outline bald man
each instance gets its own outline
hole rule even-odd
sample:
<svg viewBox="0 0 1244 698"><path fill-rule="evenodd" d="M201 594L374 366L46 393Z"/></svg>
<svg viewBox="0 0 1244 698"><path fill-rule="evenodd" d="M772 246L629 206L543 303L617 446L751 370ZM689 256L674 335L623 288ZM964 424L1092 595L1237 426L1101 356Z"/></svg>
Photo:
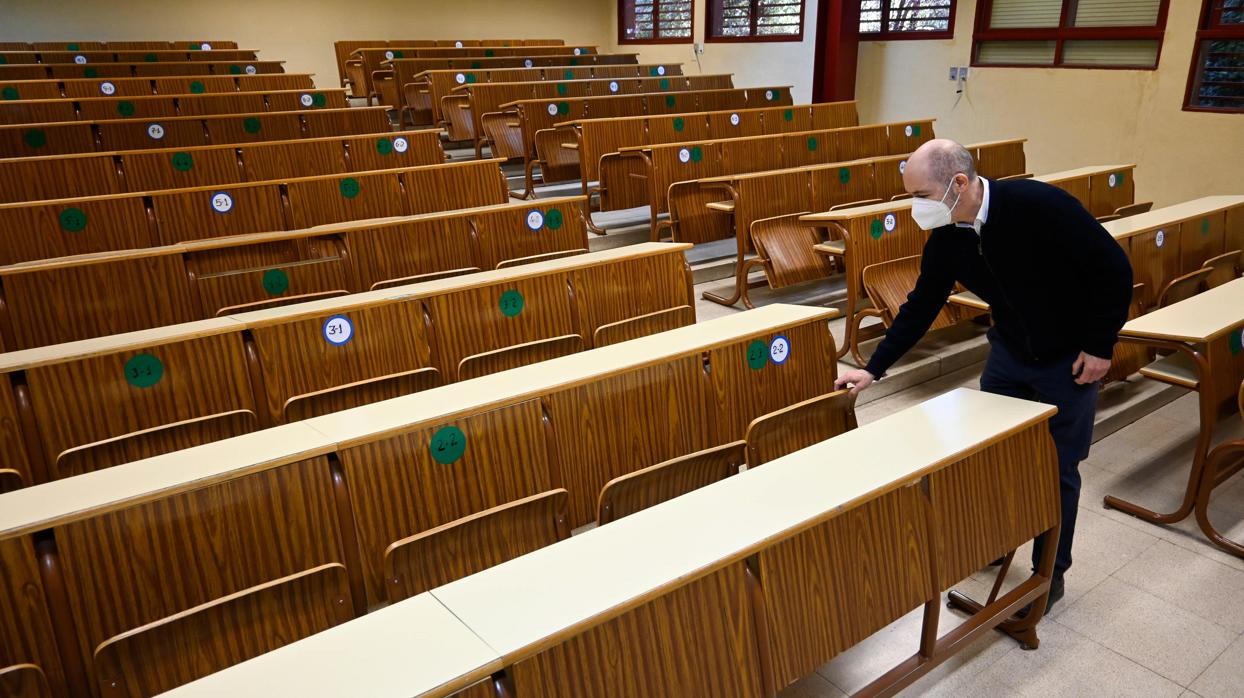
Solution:
<svg viewBox="0 0 1244 698"><path fill-rule="evenodd" d="M1071 552L1080 488L1079 462L1089 454L1099 382L1109 369L1118 332L1125 322L1132 293L1132 270L1123 250L1076 198L1055 187L1035 180L994 181L978 176L970 152L954 141L941 139L927 142L909 158L903 177L905 189L913 196L911 215L922 229L931 231L923 250L920 277L865 368L845 372L836 382L858 393L879 378L926 333L958 281L990 305L994 325L988 333L991 350L979 383L983 391L1048 403L1059 409L1049 425L1059 459L1062 525L1049 601L1051 606L1063 597L1063 575L1073 562ZM1042 551L1033 550L1034 569Z"/></svg>

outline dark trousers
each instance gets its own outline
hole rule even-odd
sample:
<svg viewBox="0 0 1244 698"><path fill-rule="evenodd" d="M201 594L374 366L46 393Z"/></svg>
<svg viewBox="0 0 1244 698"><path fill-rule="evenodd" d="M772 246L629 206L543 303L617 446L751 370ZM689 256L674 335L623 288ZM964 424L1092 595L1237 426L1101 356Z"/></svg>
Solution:
<svg viewBox="0 0 1244 698"><path fill-rule="evenodd" d="M1071 368L1079 354L1038 366L1025 363L1014 356L999 339L991 337L991 350L980 380L980 388L986 392L1035 401L1056 406L1059 412L1048 423L1056 447L1060 477L1061 509L1061 530L1055 565L1055 573L1060 575L1072 565L1072 547L1081 483L1078 465L1088 454L1091 443L1099 384L1077 385ZM1033 550L1032 564L1035 570L1042 552L1039 539Z"/></svg>

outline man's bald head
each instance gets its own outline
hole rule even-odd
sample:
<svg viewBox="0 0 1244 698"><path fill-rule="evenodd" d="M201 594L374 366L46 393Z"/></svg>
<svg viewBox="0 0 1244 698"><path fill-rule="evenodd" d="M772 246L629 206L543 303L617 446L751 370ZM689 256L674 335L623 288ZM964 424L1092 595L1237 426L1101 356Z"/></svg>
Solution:
<svg viewBox="0 0 1244 698"><path fill-rule="evenodd" d="M947 139L934 139L920 146L909 159L904 174L904 183L909 193L918 196L939 196L957 174L965 174L968 182L976 180L975 163L969 151L957 142ZM940 186L940 191L932 192Z"/></svg>

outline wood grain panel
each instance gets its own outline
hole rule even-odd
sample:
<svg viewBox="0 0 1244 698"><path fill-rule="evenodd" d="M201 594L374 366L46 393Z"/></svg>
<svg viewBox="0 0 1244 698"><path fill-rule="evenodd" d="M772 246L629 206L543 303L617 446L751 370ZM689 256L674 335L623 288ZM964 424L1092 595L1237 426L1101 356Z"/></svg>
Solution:
<svg viewBox="0 0 1244 698"><path fill-rule="evenodd" d="M383 554L391 543L474 513L553 489L548 454L543 446L544 427L539 401L530 400L479 414L453 419L443 424L422 425L398 435L340 451L353 504L370 605L385 598L383 578ZM447 427L458 428L466 445L459 458L443 465L432 457L433 439L438 446L448 439Z"/></svg>
<svg viewBox="0 0 1244 698"><path fill-rule="evenodd" d="M713 423L714 437L717 444L742 439L748 426L755 418L799 402L831 392L836 371L835 347L826 322L818 321L794 326L781 333L787 340L788 347L787 358L779 365L768 358L772 343L779 335L758 336L710 350L708 354L713 394L708 398L723 408ZM763 347L765 360L762 364L758 358Z"/></svg>
<svg viewBox="0 0 1244 698"><path fill-rule="evenodd" d="M1129 237L1127 251L1132 265L1135 283L1143 284L1141 303L1144 308L1152 307L1157 303L1159 295L1166 284L1180 275L1180 253L1182 234L1182 224L1176 223L1158 230L1143 232Z"/></svg>
<svg viewBox="0 0 1244 698"><path fill-rule="evenodd" d="M574 270L571 279L574 290L574 301L579 322L578 333L587 338L593 337L597 329L607 325L669 309L696 305L686 278L686 262L682 253L676 251L668 254L655 255ZM643 279L645 283L637 284L636 279Z"/></svg>
<svg viewBox="0 0 1244 698"><path fill-rule="evenodd" d="M37 272L3 276L4 295L8 306L15 344L11 349L21 349L138 330L199 319L197 309L191 299L188 279L180 257L167 256L49 269Z"/></svg>
<svg viewBox="0 0 1244 698"><path fill-rule="evenodd" d="M402 179L411 214L443 211L509 202L509 194L497 162L480 161L467 163L416 168L403 171Z"/></svg>
<svg viewBox="0 0 1244 698"><path fill-rule="evenodd" d="M694 324L696 320L694 306L684 305L601 325L597 327L591 344L594 349Z"/></svg>
<svg viewBox="0 0 1244 698"><path fill-rule="evenodd" d="M457 372L457 380L467 380L565 356L583 350L585 343L579 335L568 335L560 337L547 338L494 350L466 357L459 364Z"/></svg>
<svg viewBox="0 0 1244 698"><path fill-rule="evenodd" d="M387 108L354 108L308 112L301 113L301 117L306 129L305 136L310 138L341 135L356 135L388 132L393 130L387 115Z"/></svg>
<svg viewBox="0 0 1244 698"><path fill-rule="evenodd" d="M351 339L343 345L334 345L326 340L323 333L325 322L340 314L330 314L253 328L251 332L260 364L263 368L268 413L277 421L282 421L287 403L295 397L365 381L430 367L430 349L419 303L399 302L362 307L343 314L352 326Z"/></svg>
<svg viewBox="0 0 1244 698"><path fill-rule="evenodd" d="M168 91L155 89L150 78L119 77L106 80L100 79L69 79L60 81L64 88L64 96L72 98L94 98L106 95L101 87L105 81L112 84L112 94L119 97L133 97L164 93ZM184 78L188 82L197 78Z"/></svg>
<svg viewBox="0 0 1244 698"><path fill-rule="evenodd" d="M1225 214L1224 249L1229 250L1244 250L1244 206L1237 206L1227 210Z"/></svg>
<svg viewBox="0 0 1244 698"><path fill-rule="evenodd" d="M239 410L255 411L240 333L227 333L67 362L53 363L26 371L34 413L40 425L39 434L45 452L53 462L63 452L74 447L179 422ZM157 365L158 380L149 386L146 370Z"/></svg>
<svg viewBox="0 0 1244 698"><path fill-rule="evenodd" d="M1023 141L1013 141L990 146L973 149L979 175L990 178L997 178L1025 173L1027 166Z"/></svg>
<svg viewBox="0 0 1244 698"><path fill-rule="evenodd" d="M1052 181L1051 184L1067 192L1077 199L1086 209L1092 212L1092 203L1090 185L1090 178L1086 177L1078 177L1059 181ZM1105 214L1094 214L1097 215L1107 215Z"/></svg>
<svg viewBox="0 0 1244 698"><path fill-rule="evenodd" d="M249 114L237 116L227 116L207 117L202 120L208 134L209 142L218 144L241 143L296 139L302 137L299 113L277 112L264 114Z"/></svg>
<svg viewBox="0 0 1244 698"><path fill-rule="evenodd" d="M198 302L205 317L215 316L225 309L235 312L260 308L242 308L238 306L263 303L265 307L272 307L274 301L331 292L338 294L350 291L343 261L339 258L325 258L203 276L196 279L195 286Z"/></svg>
<svg viewBox="0 0 1244 698"><path fill-rule="evenodd" d="M549 253L588 249L587 231L583 219L579 201L566 201L565 202L541 205L534 201L530 207L513 207L476 214L470 217L477 231L479 255L475 265L483 269L493 269L505 261ZM534 231L527 222L532 212L539 212L541 224Z"/></svg>
<svg viewBox="0 0 1244 698"><path fill-rule="evenodd" d="M385 550L383 565L388 601L395 603L547 546L569 537L569 529L566 525L567 496L565 490L557 489L505 504L394 542Z"/></svg>
<svg viewBox="0 0 1244 698"><path fill-rule="evenodd" d="M207 145L209 141L202 121L191 119L164 118L153 120L116 120L91 122L98 131L100 143L99 150L128 150ZM157 125L164 131L161 136L155 138L152 134L161 132L152 128ZM84 148L74 152L85 152L96 148Z"/></svg>
<svg viewBox="0 0 1244 698"><path fill-rule="evenodd" d="M755 467L834 437L856 428L857 424L854 408L854 398L848 391L837 391L785 407L757 418L748 425L745 439L747 444L747 463L749 467Z"/></svg>
<svg viewBox="0 0 1244 698"><path fill-rule="evenodd" d="M142 192L189 188L213 185L227 186L247 181L236 149L231 147L201 148L181 150L169 149L147 152L129 152L121 155L125 190L129 192Z"/></svg>
<svg viewBox="0 0 1244 698"><path fill-rule="evenodd" d="M43 199L54 199L92 195L122 193L122 181L110 156L91 155L82 157L0 160L0 203L31 201Z"/></svg>
<svg viewBox="0 0 1244 698"><path fill-rule="evenodd" d="M338 89L326 90L307 89L296 91L269 92L264 94L268 111L295 111L312 109L345 108L349 107L343 90ZM308 96L313 100L311 106L307 106L303 103Z"/></svg>
<svg viewBox="0 0 1244 698"><path fill-rule="evenodd" d="M232 93L193 95L182 95L177 97L177 107L182 116L234 114L254 114L267 111L284 111L288 109L275 109L268 106L266 94L258 92L237 92ZM287 110L294 110L301 108L295 106Z"/></svg>
<svg viewBox="0 0 1244 698"><path fill-rule="evenodd" d="M66 96L63 91L59 82L51 80L42 80L30 81L15 80L11 81L0 82L0 94L12 100L38 100L59 99Z"/></svg>
<svg viewBox="0 0 1244 698"><path fill-rule="evenodd" d="M407 222L351 232L347 239L355 278L359 280L362 291L382 282L455 269L482 268L476 263L470 219L466 216Z"/></svg>
<svg viewBox="0 0 1244 698"><path fill-rule="evenodd" d="M327 460L322 456L67 524L55 529L71 609L79 632L78 642L85 662L91 667L95 649L105 640L252 587L322 565L344 562ZM222 627L220 632L242 638L243 627Z"/></svg>
<svg viewBox="0 0 1244 698"><path fill-rule="evenodd" d="M268 582L127 632L103 643L95 653L95 672L101 696L153 696L347 621L354 617L345 566L332 563Z"/></svg>
<svg viewBox="0 0 1244 698"><path fill-rule="evenodd" d="M433 296L425 301L432 323L437 329L433 342L433 361L447 382L456 381L458 364L464 357L537 340L576 334L568 290L569 274L550 274L544 276L518 279L508 284L497 284ZM514 312L515 293L521 296L521 307L516 314L507 317L506 312ZM503 312L502 299L508 301Z"/></svg>
<svg viewBox="0 0 1244 698"><path fill-rule="evenodd" d="M856 201L861 201L866 199L877 198L887 201L905 193L905 189L902 179L902 175L906 165L907 155L901 155L892 157L874 159L874 190ZM818 207L814 210L826 210Z"/></svg>
<svg viewBox="0 0 1244 698"><path fill-rule="evenodd" d="M261 427L257 415L249 410L234 410L228 412L161 425L156 427L78 446L61 453L51 469L54 478L72 477L102 469L230 438L255 431Z"/></svg>
<svg viewBox="0 0 1244 698"><path fill-rule="evenodd" d="M735 564L664 594L613 619L591 628L511 667L517 695L553 698L579 698L583 696L642 696L656 698L691 696L750 697L764 695L752 612L750 608L742 565Z"/></svg>
<svg viewBox="0 0 1244 698"><path fill-rule="evenodd" d="M239 150L244 170L244 181L255 182L286 179L292 177L339 174L349 171L345 158L345 151L339 140L303 140L268 142L241 146Z"/></svg>
<svg viewBox="0 0 1244 698"><path fill-rule="evenodd" d="M0 668L0 694L14 698L51 698L52 693L45 674L41 668L34 664L25 663Z"/></svg>
<svg viewBox="0 0 1244 698"><path fill-rule="evenodd" d="M0 492L35 483L43 476L37 477L32 467L31 456L22 437L22 431L15 393L15 386L10 385L13 376L10 376L0 384L4 387L0 391L0 445L7 456L0 468L8 472L4 478L6 485L0 485ZM14 487L13 476L19 477L20 481Z"/></svg>
<svg viewBox="0 0 1244 698"><path fill-rule="evenodd" d="M32 125L0 126L0 158L31 157L97 151L94 135L89 123L69 123Z"/></svg>
<svg viewBox="0 0 1244 698"><path fill-rule="evenodd" d="M280 186L277 182L206 190L193 190L162 192L151 195L150 199L159 232L159 244L166 245L196 240L249 233L277 231L287 229L283 211ZM232 198L232 208L222 213L214 208L213 202L220 193Z"/></svg>
<svg viewBox="0 0 1244 698"><path fill-rule="evenodd" d="M50 619L47 600L32 542L29 537L0 540L0 645L0 686L0 690L22 688L28 692L2 693L7 696L46 695L38 692L29 692L39 681L27 670L10 672L6 668L24 664L35 665L58 695L68 695Z"/></svg>
<svg viewBox="0 0 1244 698"><path fill-rule="evenodd" d="M841 513L828 521L767 548L757 556L775 681L779 688L785 687L928 600L935 599L940 590L933 588L929 556L928 504L917 487L904 487ZM826 467L850 468L850 463L826 463ZM910 649L917 649L914 636Z"/></svg>
<svg viewBox="0 0 1244 698"><path fill-rule="evenodd" d="M380 173L353 173L338 177L293 180L286 184L292 216L291 229L299 229L338 222L405 215L409 213L398 173Z"/></svg>
<svg viewBox="0 0 1244 698"><path fill-rule="evenodd" d="M295 397L285 404L284 419L289 422L294 422L424 391L441 385L439 373L431 367L357 382Z"/></svg>
<svg viewBox="0 0 1244 698"><path fill-rule="evenodd" d="M689 242L697 244L730 238L734 233L731 217L707 208L708 204L721 200L721 190L704 188L698 180L673 183L669 188L666 197L666 207L670 214L671 227L671 238L677 242Z"/></svg>
<svg viewBox="0 0 1244 698"><path fill-rule="evenodd" d="M1135 203L1135 195L1134 168L1125 168L1115 172L1093 175L1090 179L1090 202L1088 207L1093 216L1103 216L1113 214L1118 208Z"/></svg>
<svg viewBox="0 0 1244 698"><path fill-rule="evenodd" d="M348 154L348 171L362 171L439 164L444 162L445 154L441 145L439 131L424 131L355 137L341 139ZM395 144L398 138L406 140L405 152L399 152Z"/></svg>
<svg viewBox="0 0 1244 698"><path fill-rule="evenodd" d="M34 125L46 123L73 121L78 120L77 112L73 100L42 100L0 101L0 124L30 124Z"/></svg>
<svg viewBox="0 0 1244 698"><path fill-rule="evenodd" d="M669 460L613 479L602 488L598 503L597 524L603 525L715 482L737 473L746 460L744 442L733 442Z"/></svg>
<svg viewBox="0 0 1244 698"><path fill-rule="evenodd" d="M151 120L172 117L185 113L179 111L177 102L172 97L158 96L144 96L140 97L120 98L115 97L83 99L77 101L79 113L77 119L85 121L96 121L114 119L144 119Z"/></svg>
<svg viewBox="0 0 1244 698"><path fill-rule="evenodd" d="M341 240L339 236L330 235L326 236L287 239L193 250L184 254L187 266L192 268L200 279L214 275L256 270L308 261L338 260L341 256Z"/></svg>
<svg viewBox="0 0 1244 698"><path fill-rule="evenodd" d="M1060 502L1057 458L1047 424L1040 423L929 475L929 489L936 525L935 548L937 552L939 590L948 588L973 572L1059 523Z"/></svg>
<svg viewBox="0 0 1244 698"><path fill-rule="evenodd" d="M570 526L577 527L595 520L598 494L606 483L620 476L717 444L712 426L724 410L708 395L708 381L700 355L692 355L618 375L549 395L545 401L556 436L554 446L561 469L556 481L570 492ZM637 418L636 415L662 414L660 419Z"/></svg>
<svg viewBox="0 0 1244 698"><path fill-rule="evenodd" d="M827 210L834 206L883 196L879 193L883 186L878 173L878 162L885 162L883 159L873 162L852 163L835 166L814 168L810 170L812 207L813 211ZM804 210L794 208L776 212L770 215L777 215ZM893 168L897 173L897 165Z"/></svg>
<svg viewBox="0 0 1244 698"><path fill-rule="evenodd" d="M141 197L120 195L114 197L18 203L0 206L0 265L81 254L146 247L154 243L145 204Z"/></svg>
<svg viewBox="0 0 1244 698"><path fill-rule="evenodd" d="M1179 243L1179 274L1186 274L1197 270L1208 260L1225 252L1225 212L1219 212L1214 214L1183 221L1181 225L1181 233Z"/></svg>

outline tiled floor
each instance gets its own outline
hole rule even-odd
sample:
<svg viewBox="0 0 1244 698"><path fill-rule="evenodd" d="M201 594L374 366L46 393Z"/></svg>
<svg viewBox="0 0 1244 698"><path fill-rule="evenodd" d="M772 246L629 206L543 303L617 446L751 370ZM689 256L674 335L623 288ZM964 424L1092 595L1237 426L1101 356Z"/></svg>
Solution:
<svg viewBox="0 0 1244 698"><path fill-rule="evenodd" d="M1196 398L1187 395L1095 444L1081 468L1084 481L1074 552L1075 563L1067 576L1067 596L1040 625L1041 649L1027 652L1001 633L985 637L905 691L903 695L992 696L1201 696L1211 698L1244 695L1244 562L1209 545L1191 520L1164 529L1102 507L1102 496L1108 492L1160 509L1175 508L1181 497L1197 427ZM916 649L920 620L919 609L819 669L781 694L785 698L839 696L856 691ZM860 423L871 421L959 385L973 385L977 376L969 369L909 389L859 408ZM1244 540L1244 476L1238 476L1217 491L1211 506L1214 521L1235 540ZM993 570L982 570L957 586L978 597L987 593ZM1244 437L1244 424L1236 416L1220 424L1217 439ZM942 609L941 632L962 621L960 614ZM1012 570L1013 581L1018 581L1025 570Z"/></svg>

